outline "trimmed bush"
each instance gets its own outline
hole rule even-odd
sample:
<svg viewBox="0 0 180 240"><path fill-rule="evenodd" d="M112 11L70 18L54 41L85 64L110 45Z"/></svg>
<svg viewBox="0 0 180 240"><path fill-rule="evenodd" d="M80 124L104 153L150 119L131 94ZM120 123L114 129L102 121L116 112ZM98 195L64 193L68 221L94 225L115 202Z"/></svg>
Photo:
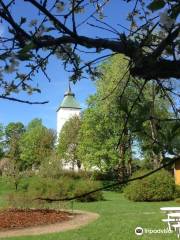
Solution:
<svg viewBox="0 0 180 240"><path fill-rule="evenodd" d="M127 185L127 186L124 191L125 196L130 200L135 201L165 201L174 199L175 190L175 186L174 179L167 170L162 170L149 176L141 180L137 180ZM141 176L148 172L148 170L146 171L138 171L133 177Z"/></svg>

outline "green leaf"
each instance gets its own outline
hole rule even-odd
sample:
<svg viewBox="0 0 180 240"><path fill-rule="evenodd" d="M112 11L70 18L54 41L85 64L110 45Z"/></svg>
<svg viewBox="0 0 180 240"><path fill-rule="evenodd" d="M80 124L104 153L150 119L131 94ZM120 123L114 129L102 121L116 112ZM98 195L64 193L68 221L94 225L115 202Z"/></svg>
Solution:
<svg viewBox="0 0 180 240"><path fill-rule="evenodd" d="M164 0L154 0L146 7L152 11L156 11L163 8L164 7L166 3L165 4Z"/></svg>
<svg viewBox="0 0 180 240"><path fill-rule="evenodd" d="M22 48L19 52L20 53L26 53L30 51L31 49L35 48L35 44L32 42L29 43L29 44Z"/></svg>
<svg viewBox="0 0 180 240"><path fill-rule="evenodd" d="M32 54L30 52L31 49L35 48L35 44L32 42L30 43L21 49L18 53L18 55L17 55L20 60L27 60L31 58L32 56Z"/></svg>
<svg viewBox="0 0 180 240"><path fill-rule="evenodd" d="M24 61L28 60L32 58L32 54L27 53L25 52L26 53L20 52L17 56L19 60Z"/></svg>

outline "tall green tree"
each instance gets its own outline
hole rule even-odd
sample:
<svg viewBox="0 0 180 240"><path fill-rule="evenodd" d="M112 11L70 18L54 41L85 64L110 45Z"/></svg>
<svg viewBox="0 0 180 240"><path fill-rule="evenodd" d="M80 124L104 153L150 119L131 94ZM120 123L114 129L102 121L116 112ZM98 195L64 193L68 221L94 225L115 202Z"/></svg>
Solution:
<svg viewBox="0 0 180 240"><path fill-rule="evenodd" d="M55 139L55 133L50 129L48 129L44 126L43 125L41 120L39 119L33 119L28 125L26 131L23 135L20 142L20 148L21 152L20 156L21 160L21 168L24 169L29 169L33 167L38 167L42 161L44 161L51 153L53 151Z"/></svg>
<svg viewBox="0 0 180 240"><path fill-rule="evenodd" d="M24 126L21 122L16 122L18 123L11 122L6 126L5 131L6 148L7 156L16 164L18 164L20 160L20 147L19 143L22 136L25 131L25 127Z"/></svg>
<svg viewBox="0 0 180 240"><path fill-rule="evenodd" d="M76 165L80 170L81 166L81 162L78 157L77 154L77 149L79 141L78 136L79 136L79 132L81 125L81 120L79 116L73 116L65 123L60 133L58 140L57 151L60 158L62 159L63 163L67 163L71 165L73 170L74 169Z"/></svg>
<svg viewBox="0 0 180 240"><path fill-rule="evenodd" d="M134 108L134 109L129 119L129 124L131 127L131 129L135 134L139 142L139 145L143 153L143 155L149 158L149 161L152 161L152 166L155 168L160 166L162 159L165 155L166 149L165 145L163 143L164 139L161 135L162 131L166 132L166 125L167 127L166 119L172 118L172 114L169 102L162 96L162 92L154 82L150 80L146 85Z"/></svg>
<svg viewBox="0 0 180 240"><path fill-rule="evenodd" d="M79 136L78 155L82 162L85 168L89 168L96 167L102 171L107 171L117 165L119 161L118 152L116 149L119 135L117 134L118 130L115 125L112 118L101 109L93 106L88 108L83 115L82 125ZM120 124L118 127L119 128Z"/></svg>
<svg viewBox="0 0 180 240"><path fill-rule="evenodd" d="M16 191L17 190L20 178L21 178L20 170L21 166L21 162L20 155L21 154L20 147L20 141L25 131L25 129L24 125L20 122L15 122L17 123L11 122L6 126L5 131L6 149L6 154L9 160L9 166L7 174L11 177L15 186Z"/></svg>
<svg viewBox="0 0 180 240"><path fill-rule="evenodd" d="M128 78L123 78L126 71L127 62L122 55L118 56L115 56L101 66L101 73L102 75L96 82L97 91L95 95L91 96L88 100L88 109L84 111L82 125L80 133L80 143L78 148L79 156L81 156L83 163L89 167L96 166L103 171L106 171L111 169L117 171L119 178L124 177L129 172L131 172L130 164L132 157L132 137L127 125L121 140L119 143L120 134L122 133L124 125L124 120L127 114L128 103L125 96L120 100L119 92L122 90L125 85ZM128 88L127 93L129 97L133 94Z"/></svg>
<svg viewBox="0 0 180 240"><path fill-rule="evenodd" d="M164 141L159 130L164 128L167 122L158 120L171 117L170 106L166 99L163 96L161 91L156 84L155 86L153 81L143 82L138 79L132 79L126 71L127 62L121 54L113 57L102 65L100 69L101 69L102 76L96 81L97 93L88 99L89 104L88 109L84 112L83 117L82 125L80 133L80 143L78 149L79 154L86 164L92 166L93 164L103 169L110 169L111 167L117 170L120 175L131 174L132 170L132 145L136 142L144 155L148 153L149 161L152 161L153 167L158 167L161 163L162 158L166 151Z"/></svg>

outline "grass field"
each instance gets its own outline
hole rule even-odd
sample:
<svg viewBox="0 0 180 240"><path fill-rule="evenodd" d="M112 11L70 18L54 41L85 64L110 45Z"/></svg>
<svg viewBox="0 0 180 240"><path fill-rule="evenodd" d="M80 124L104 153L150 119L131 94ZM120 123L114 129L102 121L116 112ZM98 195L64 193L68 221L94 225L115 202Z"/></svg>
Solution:
<svg viewBox="0 0 180 240"><path fill-rule="evenodd" d="M100 218L94 222L80 229L60 233L29 237L18 237L10 238L8 239L21 240L87 240L123 240L146 239L177 239L176 234L145 234L142 236L135 236L134 230L137 226L141 226L142 228L155 229L163 229L167 226L160 220L164 217L164 214L160 212L160 207L165 206L178 206L178 203L172 202L174 201L169 202L141 203L136 203L128 201L123 197L123 194L112 192L105 192L104 195L106 200L104 201L88 203L74 203L74 209L78 209L96 212L100 214ZM5 186L1 182L0 191L0 205L6 205L4 196L6 192Z"/></svg>

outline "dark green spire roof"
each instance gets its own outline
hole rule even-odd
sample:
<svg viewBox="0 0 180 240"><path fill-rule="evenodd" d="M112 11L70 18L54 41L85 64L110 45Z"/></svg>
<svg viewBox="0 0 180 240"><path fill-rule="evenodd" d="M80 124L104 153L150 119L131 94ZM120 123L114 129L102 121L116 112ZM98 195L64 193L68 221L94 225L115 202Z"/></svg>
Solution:
<svg viewBox="0 0 180 240"><path fill-rule="evenodd" d="M73 93L72 92L70 87L70 83L69 85L69 88L67 92L64 94L64 98L61 104L58 108L57 111L61 108L70 108L81 109L80 105L79 104L76 100L75 98L75 94Z"/></svg>

